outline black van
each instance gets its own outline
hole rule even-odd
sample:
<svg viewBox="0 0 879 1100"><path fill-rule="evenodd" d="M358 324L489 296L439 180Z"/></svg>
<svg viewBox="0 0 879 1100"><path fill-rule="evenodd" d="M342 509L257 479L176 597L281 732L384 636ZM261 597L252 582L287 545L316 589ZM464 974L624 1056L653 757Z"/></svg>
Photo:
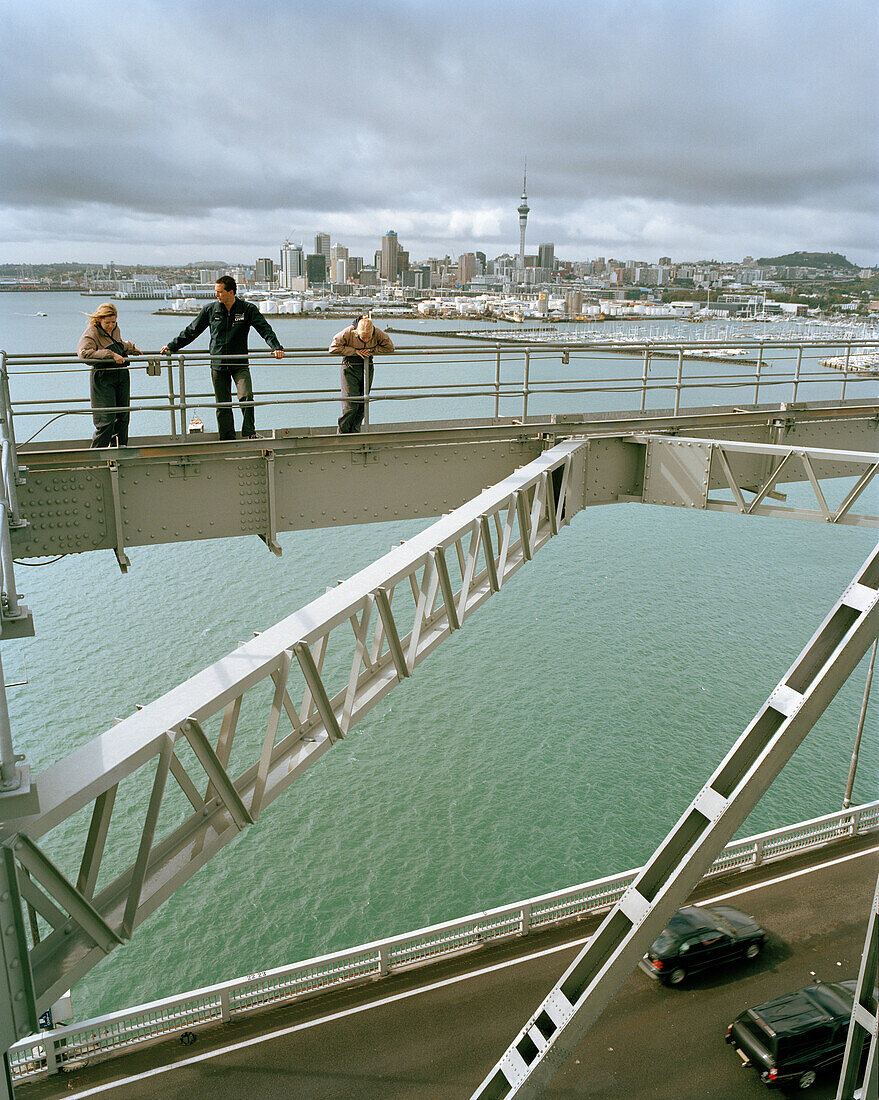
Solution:
<svg viewBox="0 0 879 1100"><path fill-rule="evenodd" d="M728 1028L726 1041L734 1046L743 1063L755 1067L767 1086L796 1084L801 1090L811 1087L822 1070L839 1065L843 1056L857 982L853 980L812 985L750 1009L740 1015Z"/></svg>

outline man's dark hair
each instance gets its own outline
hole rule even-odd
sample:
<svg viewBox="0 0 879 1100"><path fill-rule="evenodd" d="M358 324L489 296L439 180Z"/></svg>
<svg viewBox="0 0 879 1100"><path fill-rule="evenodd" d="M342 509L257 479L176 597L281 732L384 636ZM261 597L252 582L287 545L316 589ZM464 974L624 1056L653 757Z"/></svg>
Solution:
<svg viewBox="0 0 879 1100"><path fill-rule="evenodd" d="M215 280L216 285L222 285L226 291L237 292L237 285L236 281L231 275L226 274L219 277Z"/></svg>

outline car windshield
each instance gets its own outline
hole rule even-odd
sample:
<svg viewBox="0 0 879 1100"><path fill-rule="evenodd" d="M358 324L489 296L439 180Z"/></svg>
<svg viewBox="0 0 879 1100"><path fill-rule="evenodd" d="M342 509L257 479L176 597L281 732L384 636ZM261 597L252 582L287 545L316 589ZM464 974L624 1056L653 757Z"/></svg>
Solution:
<svg viewBox="0 0 879 1100"><path fill-rule="evenodd" d="M666 929L660 935L653 943L651 950L654 954L661 955L676 949L680 939L679 935Z"/></svg>

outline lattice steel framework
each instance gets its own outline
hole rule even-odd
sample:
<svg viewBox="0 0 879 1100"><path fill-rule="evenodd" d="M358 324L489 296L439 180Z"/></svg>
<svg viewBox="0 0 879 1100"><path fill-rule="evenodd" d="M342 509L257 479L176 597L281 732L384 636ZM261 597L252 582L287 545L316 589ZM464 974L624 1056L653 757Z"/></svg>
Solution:
<svg viewBox="0 0 879 1100"><path fill-rule="evenodd" d="M41 814L4 829L0 864L0 919L8 934L2 939L13 1019L6 1022L7 1045L36 1028L36 1015L122 941L185 881L354 726L388 691L412 675L419 664L567 524L582 495L582 440L558 446L299 611L84 746L40 776ZM110 835L121 807L132 855L124 870L105 883L101 882ZM64 848L81 839L77 864L63 869L52 855L52 832L83 813L81 830L68 832ZM268 687L258 727L242 718L247 701ZM137 780L140 798L123 799L116 795L128 776ZM114 845L114 864L120 866L120 850ZM219 723L213 737L208 724Z"/></svg>

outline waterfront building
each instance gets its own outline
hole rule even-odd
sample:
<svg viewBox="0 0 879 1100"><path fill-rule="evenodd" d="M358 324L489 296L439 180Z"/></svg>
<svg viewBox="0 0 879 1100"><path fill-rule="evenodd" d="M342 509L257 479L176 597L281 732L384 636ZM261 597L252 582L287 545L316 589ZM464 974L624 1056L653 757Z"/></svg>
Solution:
<svg viewBox="0 0 879 1100"><path fill-rule="evenodd" d="M390 282L396 282L398 273L398 254L400 249L397 235L394 230L389 230L383 237L380 258L380 277Z"/></svg>
<svg viewBox="0 0 879 1100"><path fill-rule="evenodd" d="M331 239L329 234L323 233L316 233L315 238L314 253L324 255L328 269L331 257Z"/></svg>
<svg viewBox="0 0 879 1100"><path fill-rule="evenodd" d="M477 259L475 253L469 252L461 254L458 262L457 279L457 285L463 286L471 281L478 272L477 267Z"/></svg>
<svg viewBox="0 0 879 1100"><path fill-rule="evenodd" d="M255 282L259 283L272 284L274 281L274 265L272 259L268 258L259 258L256 262L254 277Z"/></svg>
<svg viewBox="0 0 879 1100"><path fill-rule="evenodd" d="M306 257L306 276L309 286L321 285L327 282L327 276L328 272L327 263L327 257L322 253L310 254Z"/></svg>
<svg viewBox="0 0 879 1100"><path fill-rule="evenodd" d="M291 245L288 239L281 251L281 268L279 282L282 289L292 289L294 280L305 276L305 263L302 245Z"/></svg>
<svg viewBox="0 0 879 1100"><path fill-rule="evenodd" d="M363 266L359 273L359 282L361 286L377 286L379 281L379 270L374 266L371 267Z"/></svg>

